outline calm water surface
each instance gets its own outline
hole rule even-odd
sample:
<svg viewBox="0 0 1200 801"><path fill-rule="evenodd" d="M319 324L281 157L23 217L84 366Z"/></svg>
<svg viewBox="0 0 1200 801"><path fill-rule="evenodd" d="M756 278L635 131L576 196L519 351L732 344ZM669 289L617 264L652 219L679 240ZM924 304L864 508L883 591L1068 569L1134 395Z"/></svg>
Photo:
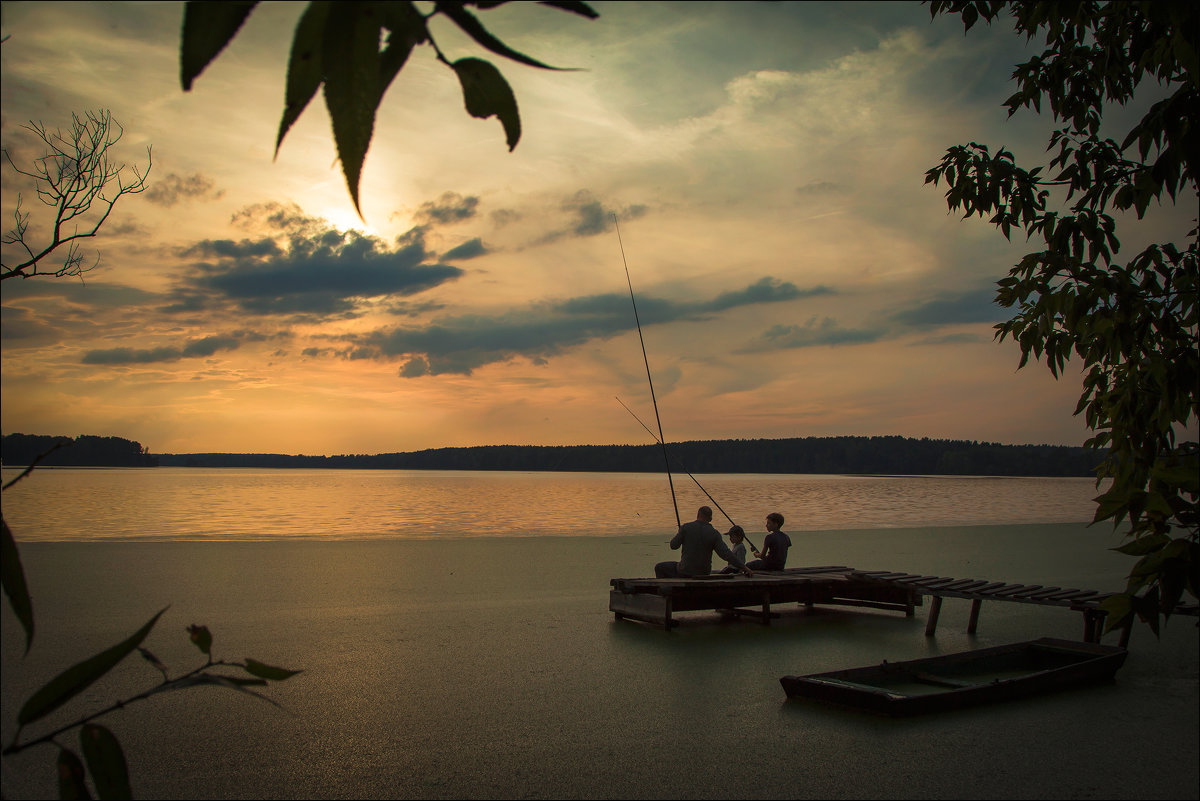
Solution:
<svg viewBox="0 0 1200 801"><path fill-rule="evenodd" d="M670 487L663 474L600 473L153 468L149 469L58 469L40 469L4 493L4 516L20 541L177 540L224 541L362 539L427 539L506 536L622 536L674 532L675 518ZM719 528L729 525L721 510L747 529L753 542L767 511L782 511L789 531L889 528L928 526L1090 522L1097 490L1090 478L1043 478L721 474L696 477L718 505L714 522ZM681 518L691 520L699 504L713 504L690 478L673 477ZM20 471L4 468L5 482Z"/></svg>

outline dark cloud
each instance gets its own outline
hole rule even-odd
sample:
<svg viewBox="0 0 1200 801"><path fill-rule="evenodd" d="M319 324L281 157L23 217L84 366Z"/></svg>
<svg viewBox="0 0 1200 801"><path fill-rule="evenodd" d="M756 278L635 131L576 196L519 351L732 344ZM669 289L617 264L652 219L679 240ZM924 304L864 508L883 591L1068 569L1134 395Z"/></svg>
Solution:
<svg viewBox="0 0 1200 801"><path fill-rule="evenodd" d="M171 207L183 200L204 198L209 195L215 200L224 195L222 191L213 192L215 185L211 179L199 173L183 177L172 172L163 177L152 181L145 193L146 200L165 207Z"/></svg>
<svg viewBox="0 0 1200 801"><path fill-rule="evenodd" d="M89 279L84 281L8 281L3 288L5 301L44 299L60 299L74 305L98 309L106 309L114 307L132 307L160 301L161 296L153 292L130 286Z"/></svg>
<svg viewBox="0 0 1200 801"><path fill-rule="evenodd" d="M478 367L519 357L540 361L591 340L609 338L635 327L628 294L611 293L540 304L494 316L470 315L442 318L424 327L401 327L378 331L356 340L355 346L369 348L375 359L408 358L399 373L403 378L448 373L469 374ZM643 326L680 320L703 320L720 311L743 305L777 302L830 291L823 288L801 291L794 285L767 277L744 289L723 294L712 300L686 303L651 297L637 299L638 316Z"/></svg>
<svg viewBox="0 0 1200 801"><path fill-rule="evenodd" d="M709 308L715 311L754 303L775 302L824 295L835 294L833 290L822 285L803 290L788 282L781 282L771 277L764 277L757 282L741 290L723 293L708 304Z"/></svg>
<svg viewBox="0 0 1200 801"><path fill-rule="evenodd" d="M37 347L56 341L61 337L58 331L42 322L27 309L3 305L0 309L0 336L5 348Z"/></svg>
<svg viewBox="0 0 1200 801"><path fill-rule="evenodd" d="M501 228L520 219L522 215L518 212L510 209L501 209L492 212L491 216L493 224L497 228Z"/></svg>
<svg viewBox="0 0 1200 801"><path fill-rule="evenodd" d="M749 353L819 346L823 345L832 346L870 343L881 339L887 334L886 329L848 329L840 327L835 320L829 317L818 318L814 316L802 325L775 325L768 329L750 344L737 351L741 353Z"/></svg>
<svg viewBox="0 0 1200 801"><path fill-rule="evenodd" d="M619 220L630 220L640 218L647 213L648 207L643 204L633 204L621 209L607 207L588 190L581 190L563 202L561 208L574 218L565 228L551 231L538 239L539 243L549 243L568 236L582 237L604 234L610 230L610 223L614 214Z"/></svg>
<svg viewBox="0 0 1200 801"><path fill-rule="evenodd" d="M465 197L449 191L443 194L437 201L431 201L422 204L413 216L417 221L427 224L445 225L454 224L474 217L480 198L472 196Z"/></svg>
<svg viewBox="0 0 1200 801"><path fill-rule="evenodd" d="M640 204L630 205L623 210L606 207L587 190L583 190L563 203L563 209L574 214L576 218L569 230L570 234L577 236L592 236L608 232L612 214L620 219L625 220L637 219L647 213L647 206Z"/></svg>
<svg viewBox="0 0 1200 801"><path fill-rule="evenodd" d="M275 240L268 238L253 241L245 239L235 243L231 240L204 240L182 250L180 255L186 258L230 258L235 259L276 255L281 252L279 247Z"/></svg>
<svg viewBox="0 0 1200 801"><path fill-rule="evenodd" d="M803 195L823 195L837 192L841 189L838 184L826 181L814 181L796 188L797 193Z"/></svg>
<svg viewBox="0 0 1200 801"><path fill-rule="evenodd" d="M176 361L183 357L180 348L170 347L161 347L152 349L116 348L112 349L100 349L87 352L82 359L82 363L94 365L108 365L141 364Z"/></svg>
<svg viewBox="0 0 1200 801"><path fill-rule="evenodd" d="M238 338L230 336L210 336L188 343L183 349L181 355L185 358L210 356L221 350L235 350L242 344Z"/></svg>
<svg viewBox="0 0 1200 801"><path fill-rule="evenodd" d="M206 240L187 249L186 254L211 260L196 265L178 288L170 309L180 310L231 305L245 312L264 315L291 314L343 315L353 313L363 299L414 295L460 277L464 271L447 264L429 262L421 227L414 228L389 246L381 239L354 231L343 232L328 227L316 228L303 223L303 231L292 235L285 249L272 239L246 240ZM279 217L284 225L295 217Z"/></svg>
<svg viewBox="0 0 1200 801"><path fill-rule="evenodd" d="M120 348L91 350L86 353L81 361L85 364L100 365L144 364L177 361L187 358L205 358L219 351L238 349L244 340L261 339L261 336L247 333L236 335L216 335L190 341L181 347L162 347L147 349Z"/></svg>
<svg viewBox="0 0 1200 801"><path fill-rule="evenodd" d="M477 237L467 241L445 252L441 258L445 260L465 260L483 255L489 252L488 248L483 244L481 239Z"/></svg>
<svg viewBox="0 0 1200 801"><path fill-rule="evenodd" d="M294 203L285 204L270 202L245 207L232 215L231 224L244 229L299 233L312 228L330 227L325 221L306 214L300 206Z"/></svg>
<svg viewBox="0 0 1200 801"><path fill-rule="evenodd" d="M952 294L944 294L906 309L895 312L890 316L891 320L909 326L921 328L941 327L945 325L1000 322L1009 318L1012 314L994 303L995 287L989 287Z"/></svg>
<svg viewBox="0 0 1200 801"><path fill-rule="evenodd" d="M745 353L820 346L834 346L863 344L902 334L907 329L934 329L950 325L991 322L1005 319L1003 312L990 301L994 290L988 289L968 291L953 295L943 295L894 312L883 318L881 325L864 328L844 328L832 317L812 317L802 325L775 325L738 351ZM980 340L972 335L949 334L943 336L926 338L912 344L927 345ZM831 290L817 286L806 294L823 294Z"/></svg>

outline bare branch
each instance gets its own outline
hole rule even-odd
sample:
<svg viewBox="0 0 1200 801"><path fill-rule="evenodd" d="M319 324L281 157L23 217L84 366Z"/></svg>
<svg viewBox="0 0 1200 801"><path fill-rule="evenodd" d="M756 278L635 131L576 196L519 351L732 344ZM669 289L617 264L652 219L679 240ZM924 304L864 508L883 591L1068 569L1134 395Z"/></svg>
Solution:
<svg viewBox="0 0 1200 801"><path fill-rule="evenodd" d="M80 247L80 240L95 236L122 196L144 192L152 163L151 148L147 147L147 164L144 170L135 165L129 168L132 178L126 172L127 165L114 159L112 150L123 136L123 129L107 110L85 112L83 117L73 113L69 132L48 130L43 124L31 122L23 127L38 137L48 150L26 167L16 164L7 149L2 152L10 167L18 174L33 179L39 201L54 210L50 241L40 248L29 241L29 213L21 210L22 197L18 195L13 228L0 238L4 245L15 245L23 254L13 261L0 263L0 280L16 277L27 278L38 276L63 277L79 276L100 266L99 253L89 266ZM52 259L54 266L43 264Z"/></svg>

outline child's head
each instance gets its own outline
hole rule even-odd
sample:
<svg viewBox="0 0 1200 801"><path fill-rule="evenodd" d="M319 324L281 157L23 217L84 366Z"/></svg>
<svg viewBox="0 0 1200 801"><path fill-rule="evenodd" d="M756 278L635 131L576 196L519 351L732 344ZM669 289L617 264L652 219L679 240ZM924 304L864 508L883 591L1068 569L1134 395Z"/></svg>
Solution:
<svg viewBox="0 0 1200 801"><path fill-rule="evenodd" d="M740 542L744 539L744 530L741 526L735 525L728 530L727 535L731 541L736 544Z"/></svg>
<svg viewBox="0 0 1200 801"><path fill-rule="evenodd" d="M783 527L784 519L783 515L777 512L772 512L766 516L767 523L775 525L773 530L778 530Z"/></svg>

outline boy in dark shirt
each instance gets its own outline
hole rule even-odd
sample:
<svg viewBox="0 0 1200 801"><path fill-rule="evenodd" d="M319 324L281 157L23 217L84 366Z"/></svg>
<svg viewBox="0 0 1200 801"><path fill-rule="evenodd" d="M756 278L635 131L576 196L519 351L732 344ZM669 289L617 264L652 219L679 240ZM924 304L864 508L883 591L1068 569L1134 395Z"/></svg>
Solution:
<svg viewBox="0 0 1200 801"><path fill-rule="evenodd" d="M763 551L753 550L754 555L758 558L747 565L751 570L763 570L778 571L784 569L787 557L787 552L791 544L790 536L780 530L784 522L784 516L776 511L766 515L765 526L769 534L764 538Z"/></svg>

